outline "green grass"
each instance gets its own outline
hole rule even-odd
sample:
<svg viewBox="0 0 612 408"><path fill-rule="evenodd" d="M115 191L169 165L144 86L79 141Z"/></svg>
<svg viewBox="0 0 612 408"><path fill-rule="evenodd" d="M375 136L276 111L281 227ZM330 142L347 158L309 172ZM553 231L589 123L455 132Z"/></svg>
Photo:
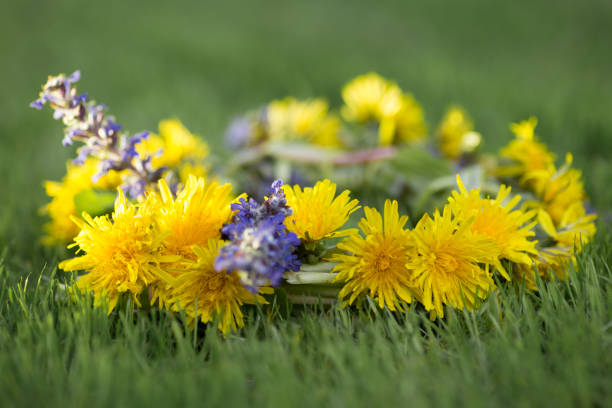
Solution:
<svg viewBox="0 0 612 408"><path fill-rule="evenodd" d="M314 308L295 310L291 319L251 308L246 330L223 339L214 329L200 330L197 337L178 320L166 313L154 311L144 316L132 313L129 308L107 317L103 310L91 308L87 299L68 300L60 284L25 278L18 284L5 284L0 291L0 366L4 374L0 378L3 401L24 406L174 406L241 405L272 406L374 406L378 404L425 406L605 406L609 400L612 363L610 322L612 274L608 266L610 247L597 246L580 258L580 274L569 283L541 282L539 296L506 284L476 312L451 313L443 322L432 324L421 310L398 316L370 307L360 311ZM2 277L6 283L8 271L4 268Z"/></svg>
<svg viewBox="0 0 612 408"><path fill-rule="evenodd" d="M469 1L391 2L269 1L219 4L163 2L96 2L23 0L0 6L0 36L2 88L0 99L0 251L4 251L0 284L0 387L1 406L109 406L181 404L370 406L383 404L496 406L511 405L606 406L612 394L612 310L609 224L612 136L612 56L607 39L612 38L612 4L607 1L511 2ZM356 74L374 70L393 78L422 102L431 128L449 103L461 103L473 116L486 141L485 150L494 151L509 140L508 123L537 115L541 137L560 158L570 150L584 173L586 187L600 215L599 235L580 258L579 271L570 283L544 282L537 296L506 285L477 312L453 314L442 322L431 324L421 309L400 317L374 310L348 311L296 308L289 319L270 315L271 311L250 309L246 331L223 339L213 330L201 330L195 338L179 320L163 313L147 316L122 312L109 318L82 298L70 302L59 285L67 279L54 270L65 253L62 249L41 248L37 243L42 222L37 209L45 203L42 179L59 179L72 150L61 147L61 126L44 113L26 108L48 74L78 69L84 74L79 88L110 106L112 112L129 130L154 129L160 119L175 115L210 142L219 159L227 154L219 144L225 124L234 115L283 95L325 96L337 107L341 85Z"/></svg>

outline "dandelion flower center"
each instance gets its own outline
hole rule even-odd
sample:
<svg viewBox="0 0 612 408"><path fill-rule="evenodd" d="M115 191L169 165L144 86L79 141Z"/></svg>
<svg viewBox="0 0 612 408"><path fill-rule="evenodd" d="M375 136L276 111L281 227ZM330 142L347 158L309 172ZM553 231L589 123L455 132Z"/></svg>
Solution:
<svg viewBox="0 0 612 408"><path fill-rule="evenodd" d="M456 260L454 256L448 253L443 253L432 256L432 266L438 271L436 272L441 272L449 274L453 273L457 270L458 266L458 262Z"/></svg>
<svg viewBox="0 0 612 408"><path fill-rule="evenodd" d="M384 255L383 255L376 259L376 268L378 272L383 273L387 271L390 267L391 263L388 257Z"/></svg>

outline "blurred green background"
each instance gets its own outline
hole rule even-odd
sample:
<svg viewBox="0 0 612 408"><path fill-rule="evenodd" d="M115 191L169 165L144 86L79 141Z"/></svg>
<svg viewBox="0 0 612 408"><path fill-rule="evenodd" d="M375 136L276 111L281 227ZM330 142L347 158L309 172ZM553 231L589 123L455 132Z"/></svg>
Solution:
<svg viewBox="0 0 612 408"><path fill-rule="evenodd" d="M28 108L48 75L81 69L83 76L78 88L109 107L112 113L129 131L155 130L159 119L175 116L211 143L214 154L226 154L219 142L230 117L275 98L293 95L298 97L323 96L338 108L342 84L359 74L374 70L397 81L403 89L411 91L423 105L430 128L434 128L447 105L457 102L470 112L485 140L485 150L494 151L511 139L508 124L535 115L541 120L537 132L561 160L566 151L574 152L576 166L583 169L588 192L599 209L607 209L611 204L612 160L612 4L609 0L496 2L482 0L450 1L255 1L233 2L106 1L102 2L22 0L3 3L0 7L0 35L2 92L0 98L0 248L7 244L15 258L42 264L44 257L35 257L42 220L36 212L45 201L42 179L58 179L64 174L64 163L74 152L61 146L62 128L47 108L43 113Z"/></svg>

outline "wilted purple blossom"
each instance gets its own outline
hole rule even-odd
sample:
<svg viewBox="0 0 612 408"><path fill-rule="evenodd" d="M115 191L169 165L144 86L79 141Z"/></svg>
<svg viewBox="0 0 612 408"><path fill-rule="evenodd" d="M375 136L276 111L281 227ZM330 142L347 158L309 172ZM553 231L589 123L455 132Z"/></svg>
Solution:
<svg viewBox="0 0 612 408"><path fill-rule="evenodd" d="M300 245L300 241L296 234L288 231L283 223L285 218L293 212L288 206L282 188L282 180L276 180L268 191L268 198L260 205L254 199L247 200L243 199L232 205L232 209L237 212L232 222L222 228L222 233L232 242L221 248L220 252L215 261L215 269L220 272L225 271L238 271L243 272L242 280L244 285L255 293L261 285L279 286L284 273L289 270L298 271L301 265L294 250Z"/></svg>
<svg viewBox="0 0 612 408"><path fill-rule="evenodd" d="M264 140L268 131L268 118L267 107L263 107L257 111L233 118L225 132L225 143L230 149L237 150L252 146Z"/></svg>
<svg viewBox="0 0 612 408"><path fill-rule="evenodd" d="M249 142L252 137L253 128L253 124L251 120L245 116L240 116L231 121L225 133L225 140L228 147L235 150L245 147Z"/></svg>

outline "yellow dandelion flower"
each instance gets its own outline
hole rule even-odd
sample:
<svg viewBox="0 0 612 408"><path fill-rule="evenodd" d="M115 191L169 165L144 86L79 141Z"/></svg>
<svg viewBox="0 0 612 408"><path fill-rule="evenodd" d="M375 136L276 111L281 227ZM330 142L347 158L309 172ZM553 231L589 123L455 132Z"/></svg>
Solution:
<svg viewBox="0 0 612 408"><path fill-rule="evenodd" d="M536 274L543 280L553 279L566 280L568 276L567 269L572 262L575 262L575 256L565 248L553 246L549 247L540 248L537 255L532 257L531 262L527 264L521 263L512 265L513 271L513 279L524 285L527 290L536 291L538 290L536 282L537 279Z"/></svg>
<svg viewBox="0 0 612 408"><path fill-rule="evenodd" d="M278 141L301 140L322 146L339 147L341 143L339 138L340 122L338 117L330 113L328 103L322 99L313 99L302 101L289 97L283 100L272 101L267 107L266 115L269 139Z"/></svg>
<svg viewBox="0 0 612 408"><path fill-rule="evenodd" d="M557 226L555 226L554 220L546 210L540 209L538 213L538 221L543 230L556 242L556 247L562 249L565 253L573 255L574 251L580 251L584 245L591 241L596 232L595 222L596 218L596 214L587 214L582 201L574 202L566 211Z"/></svg>
<svg viewBox="0 0 612 408"><path fill-rule="evenodd" d="M541 278L545 278L545 271L549 269L548 267L545 267L534 258L533 262L526 264L525 263L515 264L512 265L512 278L516 281L523 285L527 290L532 291L538 291L537 283L537 279L536 274L538 274Z"/></svg>
<svg viewBox="0 0 612 408"><path fill-rule="evenodd" d="M500 186L496 199L481 198L480 188L467 191L458 174L457 181L459 192L453 191L449 201L449 207L454 217L471 221L470 231L474 233L483 235L492 239L497 245L499 256L495 263L495 267L506 279L510 280L510 276L500 262L501 259L506 259L516 263L530 263L530 255L538 254L535 246L537 242L531 239L536 235L532 228L538 223L534 219L536 212L532 211L513 210L521 200L521 196L516 195L506 203L512 189L504 185Z"/></svg>
<svg viewBox="0 0 612 408"><path fill-rule="evenodd" d="M196 256L192 250L193 245L206 246L209 240L221 238L220 228L231 220L232 212L230 205L234 199L231 194L232 186L228 184L220 185L215 182L210 183L201 178L191 175L175 199L164 179L158 182L159 194L151 193L151 201L155 203L155 220L160 230L166 234L163 244L163 253L167 255L179 255L182 263L185 259L195 260ZM160 300L160 305L166 303L168 298L167 289L167 282L156 286L153 292L153 298ZM175 276L180 273L182 266L176 265L165 265L166 272L171 276Z"/></svg>
<svg viewBox="0 0 612 408"><path fill-rule="evenodd" d="M437 129L436 136L439 149L444 156L450 159L455 160L459 158L464 154L471 153L480 145L482 138L480 134L474 131L474 126L472 120L464 110L458 107L451 107L446 113Z"/></svg>
<svg viewBox="0 0 612 408"><path fill-rule="evenodd" d="M348 252L347 254L336 254L332 256L331 261L340 263L334 267L333 272L339 272L334 281L346 282L339 294L339 298L344 300L343 305L353 304L360 295L369 295L376 301L381 308L387 307L394 311L401 308L401 301L410 303L415 295L411 284L412 272L406 265L410 260L412 244L407 231L404 227L407 221L407 216L399 216L397 201L386 200L383 217L375 208L364 207L365 217L360 221L359 226L364 235L352 234L338 244L338 248Z"/></svg>
<svg viewBox="0 0 612 408"><path fill-rule="evenodd" d="M511 131L514 133L517 138L521 140L532 141L535 139L535 129L537 125L538 121L536 117L531 117L527 120L525 120L518 123L512 123L510 126Z"/></svg>
<svg viewBox="0 0 612 408"><path fill-rule="evenodd" d="M571 164L573 159L571 154L567 154L565 166L558 170L552 168L547 172L540 172L538 182L535 188L535 192L540 202L532 202L531 205L544 208L558 227L568 208L578 202L582 202L586 197L586 195L581 177L581 171L571 168Z"/></svg>
<svg viewBox="0 0 612 408"><path fill-rule="evenodd" d="M523 263L515 265L515 276L525 283L526 288L530 290L538 290L535 282L537 273L544 279L551 277L566 281L568 277L567 269L571 262L576 266L576 254L582 250L583 246L590 242L596 231L595 221L596 214L586 214L583 203L579 201L568 207L557 227L549 213L544 209L538 209L538 223L552 242L549 246L540 248L536 256L532 256L532 261L527 264Z"/></svg>
<svg viewBox="0 0 612 408"><path fill-rule="evenodd" d="M201 164L195 163L190 163L188 162L178 166L178 173L179 179L182 184L185 184L188 180L190 176L194 176L200 178L207 178L208 170L207 166Z"/></svg>
<svg viewBox="0 0 612 408"><path fill-rule="evenodd" d="M208 155L209 149L207 145L197 136L193 134L177 119L163 120L159 124L160 137L164 139L164 149L163 154L160 158L164 163L156 167L169 166L176 166L186 159L193 160L203 160Z"/></svg>
<svg viewBox="0 0 612 408"><path fill-rule="evenodd" d="M159 124L159 135L152 134L146 139L139 143L136 147L137 152L144 156L153 155L152 164L154 168L166 167L176 167L181 165L188 161L199 161L203 160L207 157L209 150L208 145L197 136L193 134L177 119L162 120Z"/></svg>
<svg viewBox="0 0 612 408"><path fill-rule="evenodd" d="M375 73L369 73L357 77L344 86L342 96L345 104L342 109L341 113L347 121L360 123L379 122L379 144L383 146L395 143L419 140L426 136L426 128L423 115L422 108L410 94L404 94L399 86Z"/></svg>
<svg viewBox="0 0 612 408"><path fill-rule="evenodd" d="M166 254L176 254L193 259L194 255L191 249L193 245L206 246L210 239L221 239L220 228L231 220L232 212L230 206L234 199L231 193L233 187L229 184L220 185L216 182L208 183L202 178L190 176L185 185L175 198L164 180L160 180L158 184L160 193L155 206L155 219L161 231L169 233L163 241Z"/></svg>
<svg viewBox="0 0 612 408"><path fill-rule="evenodd" d="M596 214L587 214L582 201L576 202L569 206L560 221L556 237L557 242L562 245L576 248L577 250L581 250L583 246L591 241L597 230L595 224Z"/></svg>
<svg viewBox="0 0 612 408"><path fill-rule="evenodd" d="M406 142L413 142L421 140L425 138L427 134L427 127L425 123L423 110L421 106L414 98L411 94L405 93L402 98L402 106L395 118L395 135L393 141L386 144Z"/></svg>
<svg viewBox="0 0 612 408"><path fill-rule="evenodd" d="M378 120L387 117L393 117L402 109L402 91L398 85L389 81L375 73L371 72L357 77L344 86L342 91L342 95L345 105L342 109L343 116L349 121L364 123L369 121Z"/></svg>
<svg viewBox="0 0 612 408"><path fill-rule="evenodd" d="M49 215L50 219L43 227L45 234L41 240L42 244L47 245L54 245L68 242L78 234L79 229L75 223L70 220L70 216L76 216L74 197L78 192L82 191L81 188L74 187L64 182L46 181L44 185L47 195L53 199L41 209L41 213Z"/></svg>
<svg viewBox="0 0 612 408"><path fill-rule="evenodd" d="M500 155L513 161L515 164L498 168L499 175L504 176L513 176L522 177L528 174L536 174L533 172L545 171L554 165L554 155L548 149L546 145L538 141L534 133L538 121L534 116L525 121L511 125L511 129L517 138L511 142L500 151ZM523 179L520 181L528 184L529 180Z"/></svg>
<svg viewBox="0 0 612 408"><path fill-rule="evenodd" d="M349 230L338 231L348 220L351 213L360 208L356 199L350 200L350 191L346 190L336 197L336 185L326 179L316 183L314 187L307 187L302 190L297 184L292 188L288 186L283 186L288 205L294 212L284 220L288 230L297 234L300 239L306 244L316 242L326 238L344 236L355 231Z"/></svg>
<svg viewBox="0 0 612 408"><path fill-rule="evenodd" d="M414 284L422 295L421 301L427 310L440 317L444 316L443 304L458 309L472 309L476 306L477 298L485 299L495 285L489 273L489 265L496 264L500 250L491 238L471 232L472 221L451 217L451 210L446 205L441 216L436 209L433 219L427 214L419 221L412 233L416 254L406 266L413 270Z"/></svg>
<svg viewBox="0 0 612 408"><path fill-rule="evenodd" d="M267 303L263 297L253 294L243 286L237 272L228 273L215 271L214 262L219 250L224 244L222 240L211 239L205 246L193 246L193 251L196 256L195 260L187 260L180 273L172 282L168 291L168 301L173 311L184 310L188 319L192 322L198 317L204 324L214 319L219 319L218 327L224 334L244 325L241 304ZM264 292L270 292L264 288Z"/></svg>
<svg viewBox="0 0 612 408"><path fill-rule="evenodd" d="M85 255L61 262L59 267L66 271L77 271L82 270L86 272L77 282L77 286L80 290L93 292L96 304L100 304L107 298L110 313L116 305L121 293L130 293L138 304L138 295L148 286L158 281L161 273L160 264L178 260L178 256L170 257L161 255L161 244L164 238L155 227L152 210L145 204L138 206L130 203L120 190L112 217L104 216L92 218L87 214L83 214L84 221L73 217L81 230L70 247L77 246Z"/></svg>
<svg viewBox="0 0 612 408"><path fill-rule="evenodd" d="M78 226L69 218L72 216L77 216L74 198L78 193L89 188L93 185L91 178L96 172L96 167L91 165L91 161L87 161L86 165L81 166L67 165L67 172L61 182L47 181L44 184L47 195L53 199L46 206L42 208L42 212L48 215L51 220L44 227L46 234L43 238L42 243L48 245L62 244L70 241L78 234L79 230Z"/></svg>
<svg viewBox="0 0 612 408"><path fill-rule="evenodd" d="M45 234L41 242L46 245L64 244L71 241L79 232L78 226L70 219L78 216L74 198L80 193L89 189L114 189L122 183L120 172L111 171L94 183L91 178L99 171L99 161L91 158L86 160L84 164L77 166L68 161L66 174L60 182L46 181L44 185L47 194L52 200L41 209L41 213L46 214L50 217L50 221L44 225Z"/></svg>

